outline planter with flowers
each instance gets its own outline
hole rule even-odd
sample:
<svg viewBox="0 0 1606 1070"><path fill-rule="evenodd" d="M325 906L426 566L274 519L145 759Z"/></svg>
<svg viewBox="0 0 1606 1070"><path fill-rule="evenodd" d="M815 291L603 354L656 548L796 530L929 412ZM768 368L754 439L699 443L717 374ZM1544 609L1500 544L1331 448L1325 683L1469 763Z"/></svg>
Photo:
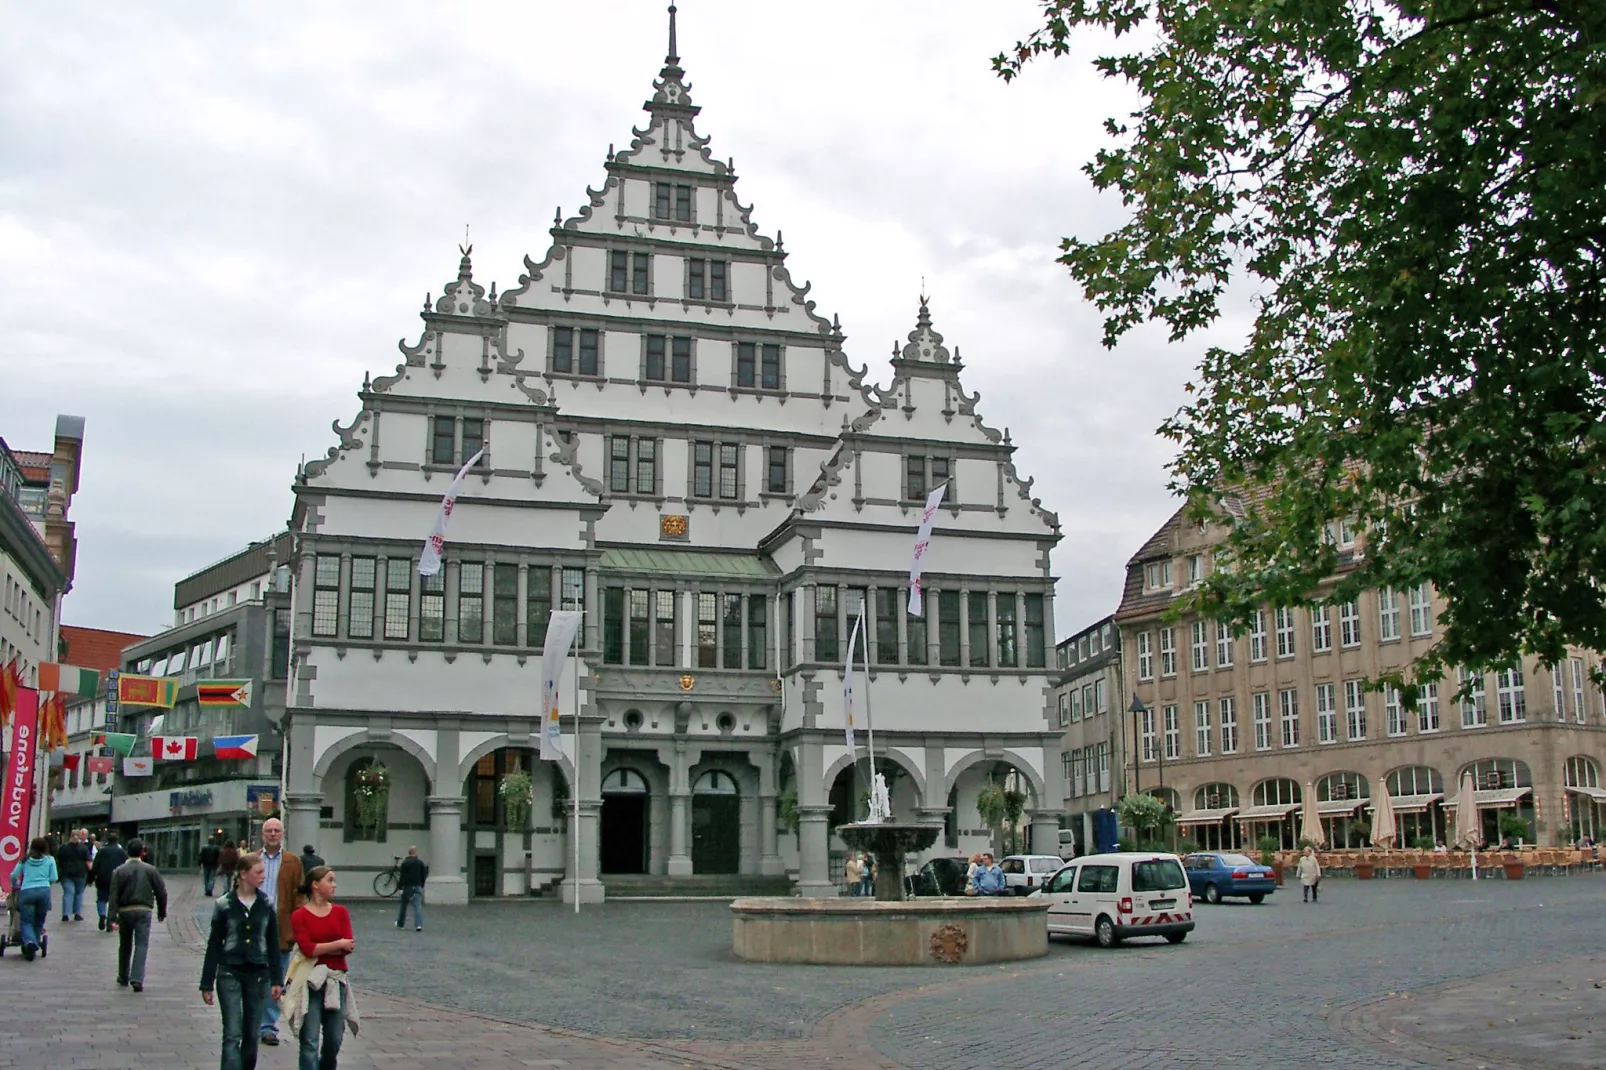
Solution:
<svg viewBox="0 0 1606 1070"><path fill-rule="evenodd" d="M352 796L355 808L354 823L359 829L378 830L384 825L388 812L388 798L391 786L391 777L387 767L376 760L359 769L355 774Z"/></svg>

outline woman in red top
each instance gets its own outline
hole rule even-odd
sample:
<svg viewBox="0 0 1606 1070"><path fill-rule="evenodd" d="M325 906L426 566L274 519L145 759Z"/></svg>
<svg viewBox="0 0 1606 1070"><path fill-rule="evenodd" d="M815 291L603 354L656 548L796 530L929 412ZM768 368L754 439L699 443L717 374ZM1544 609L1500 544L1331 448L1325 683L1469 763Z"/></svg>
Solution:
<svg viewBox="0 0 1606 1070"><path fill-rule="evenodd" d="M346 978L347 955L355 949L351 919L346 909L334 903L336 878L329 866L314 866L306 876L307 903L293 912L291 919L294 940L302 956L314 962L306 983L305 1012L299 1026L299 1070L335 1070L351 998Z"/></svg>

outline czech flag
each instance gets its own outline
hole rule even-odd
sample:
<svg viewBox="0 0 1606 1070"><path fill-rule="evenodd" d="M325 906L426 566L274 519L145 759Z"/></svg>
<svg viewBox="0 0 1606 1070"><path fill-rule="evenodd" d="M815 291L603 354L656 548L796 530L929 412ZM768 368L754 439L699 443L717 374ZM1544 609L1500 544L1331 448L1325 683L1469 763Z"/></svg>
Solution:
<svg viewBox="0 0 1606 1070"><path fill-rule="evenodd" d="M241 736L214 737L215 757L222 759L251 759L257 757L258 735L239 735Z"/></svg>

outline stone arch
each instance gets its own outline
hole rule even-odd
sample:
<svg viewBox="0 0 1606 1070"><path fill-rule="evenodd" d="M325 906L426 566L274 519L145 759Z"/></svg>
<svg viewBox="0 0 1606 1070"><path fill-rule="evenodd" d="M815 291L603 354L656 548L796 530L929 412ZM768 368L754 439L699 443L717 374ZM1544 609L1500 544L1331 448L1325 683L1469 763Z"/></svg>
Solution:
<svg viewBox="0 0 1606 1070"><path fill-rule="evenodd" d="M536 760L540 762L539 753L540 742L537 736L522 737L517 742L505 732L494 736L477 745L461 756L455 785L460 788L481 757L504 748L519 748L528 749L536 753ZM567 756L561 754L553 763L572 793L573 787L573 766Z"/></svg>
<svg viewBox="0 0 1606 1070"><path fill-rule="evenodd" d="M1045 784L1040 774L1018 754L1011 750L1005 750L993 755L977 750L966 755L946 773L943 797L947 798L954 789L960 776L974 765L989 761L1004 761L1014 767L1027 781L1033 793L1033 804L1040 806L1045 796Z"/></svg>
<svg viewBox="0 0 1606 1070"><path fill-rule="evenodd" d="M422 768L431 791L437 790L436 762L418 743L407 736L393 732L376 734L372 730L365 728L338 741L321 754L314 766L313 774L315 785L322 791L323 782L332 767L341 756L360 747L372 747L393 746L407 753L417 760Z"/></svg>
<svg viewBox="0 0 1606 1070"><path fill-rule="evenodd" d="M927 794L924 773L903 756L890 752L875 755L878 763L889 761L898 766L913 784L919 796L921 805L932 805ZM828 793L842 771L854 764L856 759L863 760L863 755L849 755L845 754L838 757L826 770L823 777L823 789Z"/></svg>

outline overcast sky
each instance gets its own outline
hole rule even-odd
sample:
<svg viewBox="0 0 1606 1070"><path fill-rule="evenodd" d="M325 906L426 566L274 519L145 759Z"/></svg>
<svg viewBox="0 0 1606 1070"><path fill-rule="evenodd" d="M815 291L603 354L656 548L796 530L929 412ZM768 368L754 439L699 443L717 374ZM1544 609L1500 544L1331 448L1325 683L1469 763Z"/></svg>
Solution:
<svg viewBox="0 0 1606 1070"><path fill-rule="evenodd" d="M665 5L647 0L576 3L111 4L6 4L0 55L0 431L12 447L48 449L56 412L87 416L81 489L72 508L81 550L66 623L145 632L170 625L174 581L285 525L295 464L333 445L330 421L350 421L364 371L393 371L398 338L417 339L421 301L454 276L465 223L471 225L477 282L515 285L525 255L542 258L555 207L574 213L588 184L600 187L608 144L627 145L665 51ZM739 0L683 0L679 47L714 155L735 158L741 198L764 233L783 229L793 277L811 281L820 311L841 314L850 358L886 384L891 346L911 329L923 278L937 329L961 349L983 419L1013 432L1019 469L1062 522L1056 626L1061 637L1115 609L1127 557L1174 509L1163 470L1172 448L1153 431L1176 407L1207 338L1169 346L1160 331L1140 331L1112 353L1099 346L1099 317L1054 258L1062 235L1096 236L1121 222L1119 201L1095 193L1079 168L1102 141L1101 119L1129 109L1131 98L1090 71L1091 46L1005 86L988 60L1034 27L1040 7L1029 0L776 4Z"/></svg>

